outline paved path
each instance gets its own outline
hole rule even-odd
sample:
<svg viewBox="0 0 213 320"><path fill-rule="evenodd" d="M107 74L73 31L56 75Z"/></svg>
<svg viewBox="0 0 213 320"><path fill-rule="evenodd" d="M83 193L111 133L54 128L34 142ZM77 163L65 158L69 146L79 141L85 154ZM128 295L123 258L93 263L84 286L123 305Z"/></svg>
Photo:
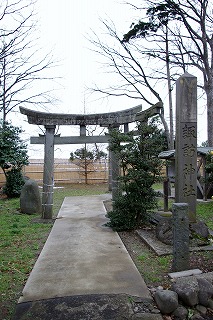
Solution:
<svg viewBox="0 0 213 320"><path fill-rule="evenodd" d="M148 301L152 300L149 292L143 279L139 273L117 233L104 225L107 221L106 214L103 201L109 199L110 195L105 195L78 197L69 197L65 198L51 232L23 290L22 295L18 302L18 314L25 304L52 299L60 299L66 297L108 295L117 295L121 294L139 297ZM16 315L15 319L22 319L21 316Z"/></svg>

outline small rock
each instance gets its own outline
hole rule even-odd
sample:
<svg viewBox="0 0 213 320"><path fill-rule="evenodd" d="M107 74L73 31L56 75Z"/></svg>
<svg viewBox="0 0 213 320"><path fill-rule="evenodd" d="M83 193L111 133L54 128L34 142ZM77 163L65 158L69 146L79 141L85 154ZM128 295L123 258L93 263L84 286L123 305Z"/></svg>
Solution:
<svg viewBox="0 0 213 320"><path fill-rule="evenodd" d="M209 302L208 307L213 310L213 299L209 299Z"/></svg>
<svg viewBox="0 0 213 320"><path fill-rule="evenodd" d="M160 312L160 310L155 307L149 311L154 314L159 314Z"/></svg>
<svg viewBox="0 0 213 320"><path fill-rule="evenodd" d="M169 314L173 312L178 306L178 296L176 292L169 290L157 290L154 296L156 303L160 311L164 314Z"/></svg>
<svg viewBox="0 0 213 320"><path fill-rule="evenodd" d="M157 239L164 243L168 245L172 245L173 241L172 221L172 219L170 218L162 218L157 225L156 230L156 235Z"/></svg>
<svg viewBox="0 0 213 320"><path fill-rule="evenodd" d="M188 317L188 310L184 307L180 305L177 308L172 314L174 318L174 320L186 320Z"/></svg>
<svg viewBox="0 0 213 320"><path fill-rule="evenodd" d="M163 290L163 287L162 286L158 286L157 289L158 290Z"/></svg>
<svg viewBox="0 0 213 320"><path fill-rule="evenodd" d="M133 297L134 304L135 303L143 303L144 301L144 299L140 297Z"/></svg>
<svg viewBox="0 0 213 320"><path fill-rule="evenodd" d="M210 282L203 278L197 278L198 283L199 287L198 297L199 301L200 304L206 306L206 308L209 304L209 301L210 299L213 295L213 286Z"/></svg>
<svg viewBox="0 0 213 320"><path fill-rule="evenodd" d="M195 223L192 223L190 226L191 231L195 233L199 236L206 239L209 237L209 231L207 226L204 222L200 221L199 221Z"/></svg>
<svg viewBox="0 0 213 320"><path fill-rule="evenodd" d="M196 314L194 315L189 319L192 320L205 320L200 314Z"/></svg>
<svg viewBox="0 0 213 320"><path fill-rule="evenodd" d="M150 294L154 294L156 292L156 288L152 287L153 288L149 288L149 291L152 293Z"/></svg>
<svg viewBox="0 0 213 320"><path fill-rule="evenodd" d="M160 315L155 315L148 313L138 313L134 314L131 318L131 320L162 320L162 316Z"/></svg>
<svg viewBox="0 0 213 320"><path fill-rule="evenodd" d="M196 308L197 311L202 315L206 315L207 311L207 308L201 305L197 305Z"/></svg>

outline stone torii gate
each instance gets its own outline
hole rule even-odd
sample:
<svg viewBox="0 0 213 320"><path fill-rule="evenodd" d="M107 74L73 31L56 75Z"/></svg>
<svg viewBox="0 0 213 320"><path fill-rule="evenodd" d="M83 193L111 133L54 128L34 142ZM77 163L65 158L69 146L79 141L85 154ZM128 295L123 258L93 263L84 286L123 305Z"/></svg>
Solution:
<svg viewBox="0 0 213 320"><path fill-rule="evenodd" d="M43 125L46 130L45 135L41 135L38 137L31 137L30 140L31 144L44 144L44 161L43 184L42 207L42 218L47 219L52 219L53 199L54 169L54 145L61 144L78 144L101 143L109 143L109 139L110 135L108 134L97 136L86 136L86 126L91 125L99 125L102 127L107 127L109 134L111 129L117 129L122 125L124 125L124 132L128 132L128 124L134 122L139 121L143 121L149 117L162 113L162 103L158 103L147 110L143 111L141 105L128 109L116 112L93 114L68 114L50 113L31 110L20 106L20 112L28 117L28 124ZM115 200L116 196L119 192L118 187L119 163L114 153L110 150L110 164L109 181L111 182L112 196L112 200ZM55 135L55 127L62 125L80 125L80 136L66 136L62 137L59 135Z"/></svg>

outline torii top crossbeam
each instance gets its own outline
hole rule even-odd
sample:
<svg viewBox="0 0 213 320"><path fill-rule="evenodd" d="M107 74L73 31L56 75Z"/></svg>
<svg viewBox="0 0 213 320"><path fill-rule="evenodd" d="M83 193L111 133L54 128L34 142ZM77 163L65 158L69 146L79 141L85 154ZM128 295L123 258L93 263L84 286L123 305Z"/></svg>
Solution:
<svg viewBox="0 0 213 320"><path fill-rule="evenodd" d="M115 124L121 124L130 123L136 121L136 114L140 112L143 107L140 105L135 107L128 109L116 112L105 113L91 114L70 114L52 113L36 111L27 109L23 107L20 107L20 112L28 117L28 121L30 124L43 125L92 125L109 126Z"/></svg>
<svg viewBox="0 0 213 320"><path fill-rule="evenodd" d="M159 102L146 110L142 111L142 104L135 107L120 111L115 112L92 114L71 114L53 113L43 112L32 110L22 107L20 107L20 112L28 117L28 123L32 124L48 126L51 125L78 125L82 126L91 125L97 125L109 127L113 125L119 125L131 123L137 121L143 121L144 118L153 116L161 113L162 109L162 103Z"/></svg>

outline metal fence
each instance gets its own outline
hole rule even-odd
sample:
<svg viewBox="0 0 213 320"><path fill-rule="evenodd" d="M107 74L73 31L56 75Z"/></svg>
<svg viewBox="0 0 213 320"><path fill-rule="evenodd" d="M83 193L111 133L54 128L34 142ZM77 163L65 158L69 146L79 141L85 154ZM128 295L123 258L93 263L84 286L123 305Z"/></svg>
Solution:
<svg viewBox="0 0 213 320"><path fill-rule="evenodd" d="M108 160L106 159L95 161L85 163L84 161L71 161L67 159L54 159L54 183L85 183L86 179L88 183L104 183L108 182ZM30 159L29 165L24 167L23 174L28 177L38 182L38 184L42 184L43 178L43 173L44 159ZM5 178L4 173L0 169L0 183L1 185L5 183Z"/></svg>

